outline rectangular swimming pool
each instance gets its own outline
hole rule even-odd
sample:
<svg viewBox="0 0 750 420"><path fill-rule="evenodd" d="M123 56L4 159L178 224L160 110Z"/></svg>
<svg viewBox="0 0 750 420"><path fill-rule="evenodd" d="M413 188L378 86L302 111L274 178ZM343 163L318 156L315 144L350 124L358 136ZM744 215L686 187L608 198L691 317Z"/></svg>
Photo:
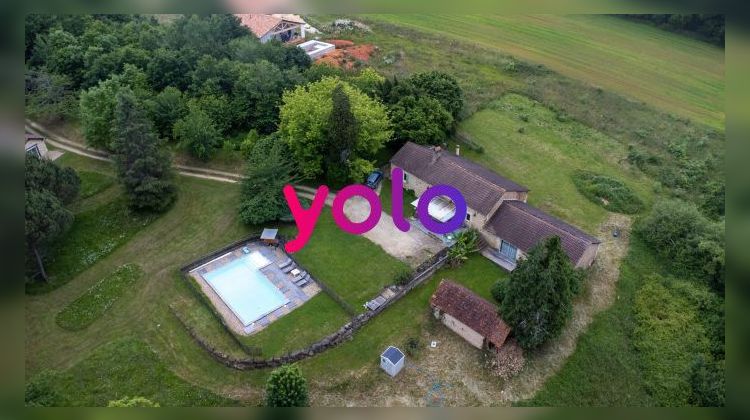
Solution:
<svg viewBox="0 0 750 420"><path fill-rule="evenodd" d="M268 260L256 251L237 259L217 269L204 274L203 277L246 327L265 315L290 302L284 295L259 269L266 265Z"/></svg>

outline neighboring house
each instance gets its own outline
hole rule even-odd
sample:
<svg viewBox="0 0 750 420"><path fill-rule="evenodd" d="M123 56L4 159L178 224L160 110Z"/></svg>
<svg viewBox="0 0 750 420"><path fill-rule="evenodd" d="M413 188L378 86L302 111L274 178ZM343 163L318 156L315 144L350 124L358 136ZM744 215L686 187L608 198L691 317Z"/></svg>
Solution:
<svg viewBox="0 0 750 420"><path fill-rule="evenodd" d="M404 367L405 356L403 352L399 349L393 346L389 346L381 355L381 361L380 365L382 369L392 377L396 376Z"/></svg>
<svg viewBox="0 0 750 420"><path fill-rule="evenodd" d="M501 319L494 304L480 297L465 287L449 280L442 280L437 289L431 298L430 303L434 316L450 329L474 346L481 349L488 348L500 348L505 342L511 330L509 326Z"/></svg>
<svg viewBox="0 0 750 420"><path fill-rule="evenodd" d="M413 190L418 197L430 186L441 184L450 185L459 190L465 198L468 207L465 225L478 230L487 246L481 253L507 270L513 270L519 260L535 245L551 236L559 236L566 252L576 267L588 267L593 263L600 241L577 228L527 204L528 189L478 164L445 151L438 147L425 147L408 141L390 160L392 167L400 167L404 172L404 188ZM451 201L435 199L427 209L436 220L443 221L450 219L456 211ZM418 199L413 204L417 206Z"/></svg>
<svg viewBox="0 0 750 420"><path fill-rule="evenodd" d="M36 156L39 158L48 158L48 150L43 137L33 134L25 133L25 152Z"/></svg>
<svg viewBox="0 0 750 420"><path fill-rule="evenodd" d="M255 36L263 43L267 42L274 39L284 42L294 41L304 39L306 23L299 15L289 14L235 14L240 20L242 25L248 27Z"/></svg>

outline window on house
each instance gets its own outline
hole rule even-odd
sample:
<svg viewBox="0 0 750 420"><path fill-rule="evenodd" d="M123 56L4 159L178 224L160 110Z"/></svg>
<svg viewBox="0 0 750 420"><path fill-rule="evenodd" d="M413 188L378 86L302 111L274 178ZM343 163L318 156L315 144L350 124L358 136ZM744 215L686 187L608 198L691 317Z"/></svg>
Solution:
<svg viewBox="0 0 750 420"><path fill-rule="evenodd" d="M405 172L403 172L403 182L406 183L408 182L408 174Z"/></svg>
<svg viewBox="0 0 750 420"><path fill-rule="evenodd" d="M511 244L503 240L501 244L500 250L499 250L501 255L513 261L515 261L517 256L517 248Z"/></svg>
<svg viewBox="0 0 750 420"><path fill-rule="evenodd" d="M471 215L467 212L466 216L466 220L469 221L471 220Z"/></svg>

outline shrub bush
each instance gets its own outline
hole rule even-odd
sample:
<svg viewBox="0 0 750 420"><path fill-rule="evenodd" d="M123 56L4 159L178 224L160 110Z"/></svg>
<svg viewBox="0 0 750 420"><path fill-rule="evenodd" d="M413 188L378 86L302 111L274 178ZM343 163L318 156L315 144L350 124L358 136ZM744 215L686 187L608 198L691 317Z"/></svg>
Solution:
<svg viewBox="0 0 750 420"><path fill-rule="evenodd" d="M635 296L635 316L634 343L640 358L647 391L652 395L658 405L669 406L683 406L688 404L692 394L690 379L694 357L699 354L707 352L709 348L709 343L704 329L701 324L699 312L689 301L670 289L669 283L657 275L651 275Z"/></svg>
<svg viewBox="0 0 750 420"><path fill-rule="evenodd" d="M724 361L715 362L703 355L699 355L693 363L690 379L690 383L692 392L690 399L691 404L706 407L723 407L725 404L725 376Z"/></svg>
<svg viewBox="0 0 750 420"><path fill-rule="evenodd" d="M677 200L665 200L655 204L651 212L636 223L634 230L650 246L660 255L673 263L673 267L680 275L701 279L718 291L723 293L725 270L724 230L721 224L710 221L692 204Z"/></svg>
<svg viewBox="0 0 750 420"><path fill-rule="evenodd" d="M409 271L402 271L395 275L395 284L403 286L407 284L411 279L413 274Z"/></svg>
<svg viewBox="0 0 750 420"><path fill-rule="evenodd" d="M409 337L406 341L404 346L404 350L406 354L412 357L418 356L422 348L422 344L421 340L417 337Z"/></svg>
<svg viewBox="0 0 750 420"><path fill-rule="evenodd" d="M456 236L456 243L448 250L448 264L452 267L457 267L463 264L468 258L470 254L478 251L477 244L479 236L478 232L474 229L469 229L460 232Z"/></svg>
<svg viewBox="0 0 750 420"><path fill-rule="evenodd" d="M54 390L53 382L56 377L56 373L52 371L46 370L38 374L30 381L26 384L25 391L25 404L29 407L53 407L61 404L60 395Z"/></svg>
<svg viewBox="0 0 750 420"><path fill-rule="evenodd" d="M573 181L578 191L590 200L610 211L627 214L633 214L642 210L643 206L642 200L634 194L630 188L621 181L608 176L588 171L576 171L573 175Z"/></svg>
<svg viewBox="0 0 750 420"><path fill-rule="evenodd" d="M503 300L506 292L507 286L507 280L502 279L496 281L491 288L491 293L493 297L497 302L501 303Z"/></svg>
<svg viewBox="0 0 750 420"><path fill-rule="evenodd" d="M309 405L308 392L306 379L302 375L299 369L295 364L290 365L285 365L272 371L268 378L266 386L266 405L269 407L305 407Z"/></svg>

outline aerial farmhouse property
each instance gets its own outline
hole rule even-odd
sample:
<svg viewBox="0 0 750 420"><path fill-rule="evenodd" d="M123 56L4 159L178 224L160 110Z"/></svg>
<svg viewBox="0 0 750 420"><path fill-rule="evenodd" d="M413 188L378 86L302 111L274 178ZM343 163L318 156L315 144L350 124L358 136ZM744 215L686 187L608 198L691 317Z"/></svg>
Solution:
<svg viewBox="0 0 750 420"><path fill-rule="evenodd" d="M487 348L498 348L502 347L511 331L510 327L498 315L496 305L480 297L467 288L449 280L442 280L437 289L431 297L430 304L434 316L450 329L458 334L475 347L482 349Z"/></svg>
<svg viewBox="0 0 750 420"><path fill-rule="evenodd" d="M529 189L510 180L478 164L447 152L438 147L427 147L408 142L390 159L391 166L401 168L404 174L404 188L413 190L419 197L428 187L439 184L448 184L460 190L468 206L465 225L479 231L486 245L482 251L483 255L504 268L511 271L515 268L517 261L525 256L534 245L552 236L559 236L565 251L576 267L589 267L593 262L600 243L598 239L565 222L550 215L526 203ZM428 206L430 215L440 221L448 220L455 212L450 201ZM411 204L416 206L418 200Z"/></svg>

